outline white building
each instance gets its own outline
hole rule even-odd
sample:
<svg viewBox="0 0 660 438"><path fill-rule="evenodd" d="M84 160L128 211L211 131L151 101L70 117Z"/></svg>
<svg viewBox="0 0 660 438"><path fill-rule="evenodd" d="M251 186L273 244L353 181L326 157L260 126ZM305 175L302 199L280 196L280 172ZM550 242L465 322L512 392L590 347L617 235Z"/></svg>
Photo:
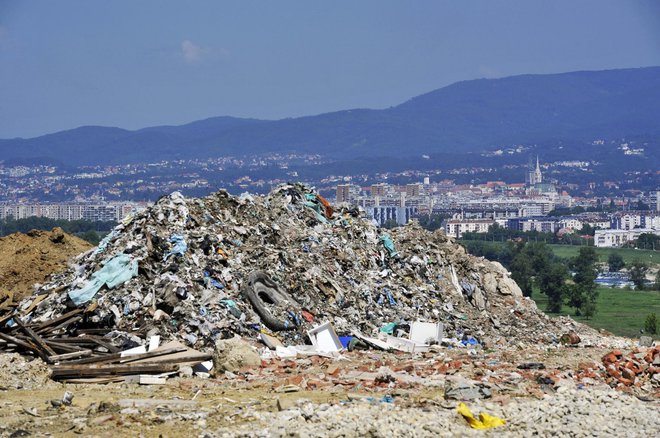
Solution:
<svg viewBox="0 0 660 438"><path fill-rule="evenodd" d="M594 243L596 247L620 247L624 245L628 242L637 239L642 234L650 233L660 236L660 230L646 229L642 229L638 228L638 229L627 230L623 229L599 230L595 230Z"/></svg>
<svg viewBox="0 0 660 438"><path fill-rule="evenodd" d="M484 219L450 219L445 225L445 234L459 238L461 238L465 232L485 233L496 223L494 220Z"/></svg>

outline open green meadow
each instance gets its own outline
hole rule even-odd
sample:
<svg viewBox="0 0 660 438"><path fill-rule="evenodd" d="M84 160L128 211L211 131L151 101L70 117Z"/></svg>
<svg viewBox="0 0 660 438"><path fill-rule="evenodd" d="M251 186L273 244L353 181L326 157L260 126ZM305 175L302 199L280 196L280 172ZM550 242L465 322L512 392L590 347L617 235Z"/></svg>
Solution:
<svg viewBox="0 0 660 438"><path fill-rule="evenodd" d="M610 254L619 254L623 259L626 264L628 264L637 259L644 261L652 265L660 264L660 251L643 250L628 248L602 248L594 247L595 250L600 262L606 262ZM555 255L562 258L571 258L576 256L579 252L580 246L555 244L549 244L548 247L550 247Z"/></svg>
<svg viewBox="0 0 660 438"><path fill-rule="evenodd" d="M569 315L577 321L582 322L596 329L604 329L617 335L631 337L638 337L643 326L646 316L652 312L660 319L660 291L636 291L605 287L598 287L599 294L597 302L597 314L591 319L587 321L584 317L576 316L572 308L564 306L560 315ZM536 302L539 309L545 310L548 301L546 296L535 290L532 297ZM552 316L559 314L548 314Z"/></svg>
<svg viewBox="0 0 660 438"><path fill-rule="evenodd" d="M614 253L620 255L626 264L629 264L636 259L646 262L651 266L660 265L660 251L643 250L628 248L602 248L594 247L600 262L606 263L609 256ZM569 259L577 256L581 247L577 245L551 244L546 244L556 256L566 259ZM487 247L495 249L506 245L506 242L490 241L486 241L482 243ZM466 239L462 242L468 242Z"/></svg>

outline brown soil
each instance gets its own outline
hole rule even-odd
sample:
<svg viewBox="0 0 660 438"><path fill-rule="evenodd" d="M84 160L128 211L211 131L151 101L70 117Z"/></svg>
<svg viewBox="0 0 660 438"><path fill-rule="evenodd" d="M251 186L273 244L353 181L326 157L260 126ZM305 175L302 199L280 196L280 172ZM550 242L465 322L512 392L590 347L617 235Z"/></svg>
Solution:
<svg viewBox="0 0 660 438"><path fill-rule="evenodd" d="M50 275L65 269L70 258L83 252L92 247L89 243L79 238L67 234L60 228L55 228L51 231L32 230L26 234L16 233L0 239L0 309L12 303L16 303L32 292L34 283L44 283Z"/></svg>

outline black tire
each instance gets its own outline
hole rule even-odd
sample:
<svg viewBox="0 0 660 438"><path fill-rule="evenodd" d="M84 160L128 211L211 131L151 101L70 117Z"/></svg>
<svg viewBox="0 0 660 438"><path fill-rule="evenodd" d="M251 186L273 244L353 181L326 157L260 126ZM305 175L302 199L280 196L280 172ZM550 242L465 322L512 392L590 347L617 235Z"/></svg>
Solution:
<svg viewBox="0 0 660 438"><path fill-rule="evenodd" d="M298 310L300 306L290 295L281 289L262 271L254 271L249 276L247 281L242 290L242 294L251 304L255 311L260 317L263 324L273 331L283 331L295 329L295 325L287 320L281 320L272 313L271 309L278 309L282 311L291 310ZM269 302L264 302L265 297Z"/></svg>

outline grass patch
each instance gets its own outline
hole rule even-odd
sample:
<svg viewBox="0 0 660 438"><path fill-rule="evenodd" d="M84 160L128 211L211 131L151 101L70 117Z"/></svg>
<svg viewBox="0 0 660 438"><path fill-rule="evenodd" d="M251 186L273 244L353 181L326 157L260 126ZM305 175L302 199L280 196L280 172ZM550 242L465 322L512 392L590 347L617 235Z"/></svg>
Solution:
<svg viewBox="0 0 660 438"><path fill-rule="evenodd" d="M562 307L561 315L569 315L577 321L584 323L596 329L604 329L617 335L631 337L638 337L648 314L655 313L660 318L660 291L634 291L604 287L598 287L599 295L596 303L597 313L592 319L588 320L580 316L575 316L574 310L566 305ZM546 296L535 290L532 297L541 311L546 309L548 300ZM560 314L547 313L551 316L556 316Z"/></svg>
<svg viewBox="0 0 660 438"><path fill-rule="evenodd" d="M610 254L619 254L627 265L637 259L647 262L652 265L660 264L660 251L645 250L641 250L629 248L602 248L594 247L595 250L600 262L606 263ZM580 246L555 244L554 244L549 244L548 247L550 247L555 255L562 258L572 258L578 255Z"/></svg>

